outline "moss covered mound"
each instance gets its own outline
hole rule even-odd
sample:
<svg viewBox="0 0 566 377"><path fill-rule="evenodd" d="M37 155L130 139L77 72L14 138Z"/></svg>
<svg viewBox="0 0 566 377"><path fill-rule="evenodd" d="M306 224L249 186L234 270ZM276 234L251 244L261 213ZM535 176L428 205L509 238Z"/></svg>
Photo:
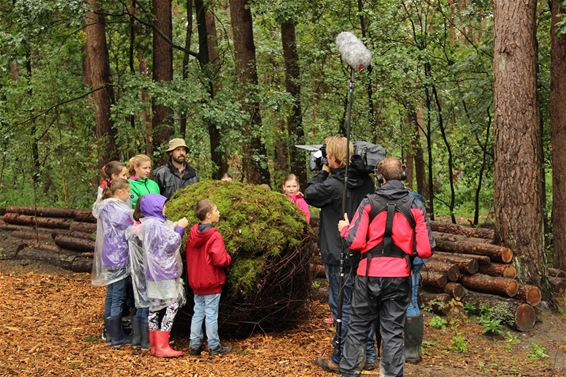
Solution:
<svg viewBox="0 0 566 377"><path fill-rule="evenodd" d="M199 200L207 198L215 202L221 214L220 221L217 226L224 238L228 251L233 258L221 300L220 325L224 333L236 331L240 334L248 333L256 327L265 330L284 327L289 323L296 323L296 312L308 296L310 285L308 264L314 242L312 231L305 221L304 216L283 194L270 191L259 186L234 182L212 181L203 181L178 191L167 204L167 217L173 220L186 216L192 225L198 222L194 213L194 207ZM188 300L189 304L181 314L181 318L189 318L192 313L192 300Z"/></svg>

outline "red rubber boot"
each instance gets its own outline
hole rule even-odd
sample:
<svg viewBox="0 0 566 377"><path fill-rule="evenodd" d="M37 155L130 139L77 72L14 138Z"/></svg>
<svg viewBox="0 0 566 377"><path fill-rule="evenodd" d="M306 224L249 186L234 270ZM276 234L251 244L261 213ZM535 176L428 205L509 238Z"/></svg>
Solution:
<svg viewBox="0 0 566 377"><path fill-rule="evenodd" d="M166 331L154 331L155 348L154 349L153 355L159 357L178 357L183 356L183 351L177 351L171 348L169 344L170 332Z"/></svg>

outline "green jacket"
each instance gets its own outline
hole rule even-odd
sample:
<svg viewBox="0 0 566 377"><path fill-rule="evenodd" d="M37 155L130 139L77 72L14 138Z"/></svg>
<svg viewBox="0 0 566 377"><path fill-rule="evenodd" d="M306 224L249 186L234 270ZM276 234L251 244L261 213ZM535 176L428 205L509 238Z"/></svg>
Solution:
<svg viewBox="0 0 566 377"><path fill-rule="evenodd" d="M128 180L130 184L130 200L133 208L134 208L139 198L144 195L151 193L160 194L160 190L158 184L153 180L148 178L140 179L132 179L132 178Z"/></svg>

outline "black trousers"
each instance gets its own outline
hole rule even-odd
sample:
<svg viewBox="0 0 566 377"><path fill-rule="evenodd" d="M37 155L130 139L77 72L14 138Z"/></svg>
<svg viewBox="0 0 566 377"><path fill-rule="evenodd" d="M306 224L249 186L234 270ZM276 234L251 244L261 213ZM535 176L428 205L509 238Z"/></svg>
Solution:
<svg viewBox="0 0 566 377"><path fill-rule="evenodd" d="M404 343L403 330L406 311L409 301L410 282L409 277L403 278L377 278L356 276L352 302L352 312L344 347L344 352L340 364L340 371L343 376L356 376L360 374L364 365L368 330L372 322L379 318L379 327L382 341L380 377L402 377L404 369Z"/></svg>

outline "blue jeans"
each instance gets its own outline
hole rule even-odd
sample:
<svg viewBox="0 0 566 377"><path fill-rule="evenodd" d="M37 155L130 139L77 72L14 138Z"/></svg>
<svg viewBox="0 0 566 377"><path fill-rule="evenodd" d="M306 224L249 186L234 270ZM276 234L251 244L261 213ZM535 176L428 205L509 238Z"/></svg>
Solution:
<svg viewBox="0 0 566 377"><path fill-rule="evenodd" d="M149 315L149 308L137 308L135 313L135 317L138 318L140 318L146 321Z"/></svg>
<svg viewBox="0 0 566 377"><path fill-rule="evenodd" d="M208 340L208 345L209 349L215 349L220 345L220 341L218 333L218 323L219 303L221 294L200 295L194 294L194 313L191 322L190 347L195 350L201 347L203 339L203 333L202 329L203 321L205 322L206 332Z"/></svg>
<svg viewBox="0 0 566 377"><path fill-rule="evenodd" d="M407 311L407 316L415 317L420 315L420 309L418 305L418 296L420 280L420 271L425 263L416 264L414 263L412 267L411 280L411 297Z"/></svg>
<svg viewBox="0 0 566 377"><path fill-rule="evenodd" d="M107 291L105 301L104 314L104 318L111 317L121 316L122 312L122 306L124 302L125 298L126 290L126 279L122 279L107 286Z"/></svg>
<svg viewBox="0 0 566 377"><path fill-rule="evenodd" d="M347 267L346 270L344 280L343 293L341 339L341 351L343 351L344 344L346 339L351 312L351 303L355 274L354 267L349 275ZM328 301L332 315L334 319L338 318L338 308L340 288L340 267L338 266L325 264L325 271L329 284L329 296ZM377 357L375 339L375 327L371 326L368 330L368 339L366 353L366 360L374 363ZM337 336L335 336L332 342L335 351L332 357L333 361L337 363L340 361L337 354L338 342Z"/></svg>

